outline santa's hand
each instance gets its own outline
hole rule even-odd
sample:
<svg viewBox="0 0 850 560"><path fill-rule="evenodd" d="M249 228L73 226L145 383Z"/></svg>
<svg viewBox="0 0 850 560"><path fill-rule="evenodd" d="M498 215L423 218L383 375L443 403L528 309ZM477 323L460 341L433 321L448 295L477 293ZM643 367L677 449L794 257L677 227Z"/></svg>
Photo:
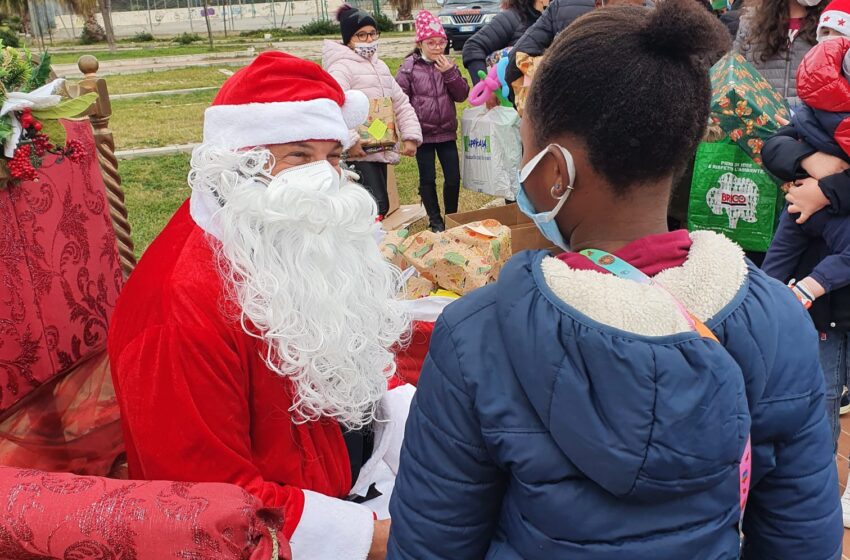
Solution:
<svg viewBox="0 0 850 560"><path fill-rule="evenodd" d="M801 214L795 223L801 224L805 223L810 217L830 204L829 200L824 195L819 186L818 181L812 178L807 178L796 182L796 186L791 188L785 198L789 205L788 212L792 214Z"/></svg>
<svg viewBox="0 0 850 560"><path fill-rule="evenodd" d="M390 531L391 521L389 520L376 520L374 523L374 529L372 543L370 550L367 557L367 560L385 560L387 552L387 544Z"/></svg>
<svg viewBox="0 0 850 560"><path fill-rule="evenodd" d="M813 178L819 180L828 176L840 173L850 168L850 164L840 158L821 152L816 152L801 161L800 166Z"/></svg>

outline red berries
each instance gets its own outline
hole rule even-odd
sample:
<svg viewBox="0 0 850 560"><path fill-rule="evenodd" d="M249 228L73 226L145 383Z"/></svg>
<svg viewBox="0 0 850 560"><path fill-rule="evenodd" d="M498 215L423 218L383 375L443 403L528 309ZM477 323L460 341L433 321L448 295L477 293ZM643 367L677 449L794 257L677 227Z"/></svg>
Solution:
<svg viewBox="0 0 850 560"><path fill-rule="evenodd" d="M31 144L23 144L16 149L12 159L7 164L10 174L15 181L30 181L37 178L36 170L31 161L32 149Z"/></svg>
<svg viewBox="0 0 850 560"><path fill-rule="evenodd" d="M69 160L75 163L81 162L86 158L85 147L83 143L79 140L74 139L67 142L65 147L64 154Z"/></svg>
<svg viewBox="0 0 850 560"><path fill-rule="evenodd" d="M84 162L87 158L86 147L80 140L69 140L64 147L53 145L48 136L41 133L43 125L33 117L30 109L24 109L20 114L19 119L23 132L13 156L6 164L13 181L30 181L37 180L37 170L42 164L42 159L48 154L54 154L59 156L59 163L64 157L74 163Z"/></svg>

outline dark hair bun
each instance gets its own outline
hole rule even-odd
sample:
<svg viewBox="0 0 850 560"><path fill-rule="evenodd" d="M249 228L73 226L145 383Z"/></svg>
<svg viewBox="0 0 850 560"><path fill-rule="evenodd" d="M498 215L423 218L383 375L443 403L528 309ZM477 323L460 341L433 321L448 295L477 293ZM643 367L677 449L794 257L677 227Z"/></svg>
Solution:
<svg viewBox="0 0 850 560"><path fill-rule="evenodd" d="M657 52L675 58L689 58L696 57L713 61L731 48L731 36L715 15L707 11L695 0L664 0L657 4L642 30L643 37L645 44Z"/></svg>
<svg viewBox="0 0 850 560"><path fill-rule="evenodd" d="M344 3L337 9L336 14L336 21L341 23L344 14L352 10L356 10L351 4Z"/></svg>

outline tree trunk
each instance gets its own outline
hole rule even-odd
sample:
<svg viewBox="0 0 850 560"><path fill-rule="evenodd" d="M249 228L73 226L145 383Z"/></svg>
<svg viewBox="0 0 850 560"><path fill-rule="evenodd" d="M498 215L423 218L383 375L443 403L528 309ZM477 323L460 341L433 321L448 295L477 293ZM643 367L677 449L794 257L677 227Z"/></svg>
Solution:
<svg viewBox="0 0 850 560"><path fill-rule="evenodd" d="M209 9L207 0L203 0L204 18L205 16L206 25L208 33L209 45L211 50L214 48L213 37L211 26L209 18Z"/></svg>
<svg viewBox="0 0 850 560"><path fill-rule="evenodd" d="M396 8L397 16L397 21L408 21L413 20L412 9L413 11L414 6L418 4L417 0L392 0L391 5Z"/></svg>
<svg viewBox="0 0 850 560"><path fill-rule="evenodd" d="M97 21L95 14L91 13L92 14L86 14L83 30L83 35L87 37L87 40L93 43L106 41L106 35L104 30Z"/></svg>
<svg viewBox="0 0 850 560"><path fill-rule="evenodd" d="M98 2L104 22L105 33L110 52L115 52L116 48L114 31L111 16L111 0L99 0Z"/></svg>

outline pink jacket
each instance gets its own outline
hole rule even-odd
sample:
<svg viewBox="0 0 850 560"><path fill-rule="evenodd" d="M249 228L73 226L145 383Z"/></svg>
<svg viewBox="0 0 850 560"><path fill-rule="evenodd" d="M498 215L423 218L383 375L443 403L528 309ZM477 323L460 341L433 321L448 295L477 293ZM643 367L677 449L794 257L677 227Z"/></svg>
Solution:
<svg viewBox="0 0 850 560"><path fill-rule="evenodd" d="M344 90L352 89L362 91L369 99L387 97L392 97L396 121L401 140L413 140L419 145L423 140L421 128L416 114L407 96L402 90L394 78L386 64L376 56L366 59L358 55L346 46L338 42L327 40L324 42L322 65L339 83ZM400 159L397 151L389 151L370 155L358 161L367 161L397 164ZM356 133L352 130L352 135L356 138Z"/></svg>

